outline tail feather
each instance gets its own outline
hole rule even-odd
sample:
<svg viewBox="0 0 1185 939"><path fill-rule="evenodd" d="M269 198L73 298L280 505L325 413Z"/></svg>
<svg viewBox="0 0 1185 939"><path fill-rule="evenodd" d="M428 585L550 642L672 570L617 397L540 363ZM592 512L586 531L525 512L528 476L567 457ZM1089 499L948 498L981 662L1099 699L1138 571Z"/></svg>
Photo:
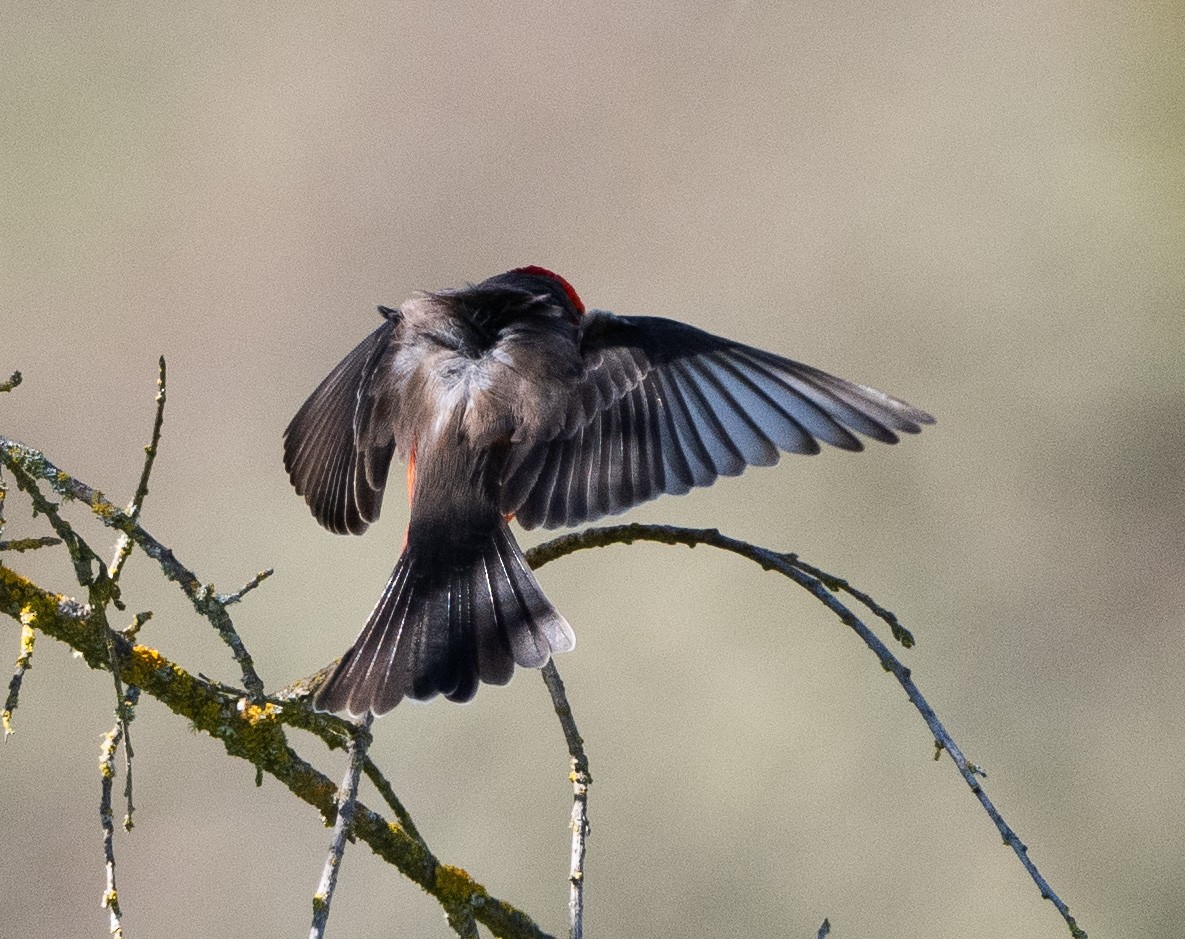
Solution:
<svg viewBox="0 0 1185 939"><path fill-rule="evenodd" d="M395 664L393 652L408 644L400 642L407 620L406 614L411 600L408 584L409 566L400 563L396 567L358 639L343 657L315 700L316 706L324 710L335 711L346 710L355 715L365 714L368 709L382 707L384 712L399 702L402 692L388 702L389 694L395 691L389 679Z"/></svg>
<svg viewBox="0 0 1185 939"><path fill-rule="evenodd" d="M521 572L514 556L516 550L502 550L499 545L494 557L487 560L487 569L491 568L488 582L492 586L491 599L497 615L503 623L513 619L520 612L521 628L503 631L515 663L524 667L539 668L549 660L551 646L541 634L542 626L539 620L546 617L549 604L532 576L525 584L521 583Z"/></svg>
<svg viewBox="0 0 1185 939"><path fill-rule="evenodd" d="M347 710L354 715L387 713L405 697L423 700L442 694L454 701L468 701L475 695L479 682L506 684L516 666L539 668L548 662L552 653L572 650L575 640L570 626L546 598L504 521L490 531L488 541L463 562L443 569L434 558L422 556L410 540L383 593L358 638L314 699L317 708L329 711Z"/></svg>
<svg viewBox="0 0 1185 939"><path fill-rule="evenodd" d="M500 623L497 607L491 599L494 595L495 580L483 555L475 569L475 577L469 581L473 630L477 646L478 675L482 682L497 685L506 685L512 676L515 663L507 636Z"/></svg>

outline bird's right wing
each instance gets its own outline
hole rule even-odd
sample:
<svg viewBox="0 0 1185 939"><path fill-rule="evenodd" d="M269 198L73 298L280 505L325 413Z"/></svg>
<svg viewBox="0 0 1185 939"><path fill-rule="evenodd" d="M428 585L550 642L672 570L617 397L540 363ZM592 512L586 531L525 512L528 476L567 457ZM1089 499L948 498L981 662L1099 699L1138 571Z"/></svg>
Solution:
<svg viewBox="0 0 1185 939"><path fill-rule="evenodd" d="M602 311L590 311L584 319L581 349L586 371L569 405L561 431L553 439L515 442L502 475L501 510L527 528L571 526L623 511L665 493L680 494L742 472L746 466L775 464L781 452L817 454L821 441L850 451L864 448L852 431L886 443L896 443L899 432L916 433L934 418L904 401L789 359L713 335L686 324L659 318L618 316Z"/></svg>
<svg viewBox="0 0 1185 939"><path fill-rule="evenodd" d="M362 534L379 516L384 488L395 447L392 415L395 404L388 364L396 345L392 338L398 319L397 311L382 311L390 318L353 349L316 389L293 418L284 433L284 463L297 493L302 495L320 524L336 533Z"/></svg>

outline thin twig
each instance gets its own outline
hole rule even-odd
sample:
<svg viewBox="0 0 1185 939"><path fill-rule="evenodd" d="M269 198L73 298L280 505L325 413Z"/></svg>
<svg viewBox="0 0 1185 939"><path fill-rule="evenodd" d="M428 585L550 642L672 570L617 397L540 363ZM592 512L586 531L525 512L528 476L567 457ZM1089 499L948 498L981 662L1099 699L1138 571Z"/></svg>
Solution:
<svg viewBox="0 0 1185 939"><path fill-rule="evenodd" d="M163 425L164 409L166 401L166 363L163 354L159 360L155 416L149 444L144 448L145 458L140 478L132 500L125 511L133 521L138 521L148 491L149 479L158 450ZM133 541L128 533L122 531L117 539L115 556L109 568L109 576L117 582L123 566L131 553Z"/></svg>
<svg viewBox="0 0 1185 939"><path fill-rule="evenodd" d="M364 762L364 772L384 800L391 809L399 823L408 834L423 845L426 851L427 847L412 818L396 794L391 784L368 755Z"/></svg>
<svg viewBox="0 0 1185 939"><path fill-rule="evenodd" d="M351 825L357 805L358 787L366 752L370 741L370 727L374 716L368 713L353 734L348 750L347 770L338 793L338 808L329 853L325 863L319 885L313 899L313 918L309 939L323 939L340 868L344 855L346 841L351 832Z"/></svg>
<svg viewBox="0 0 1185 939"><path fill-rule="evenodd" d="M119 718L123 722L124 734L123 748L124 752L125 784L124 791L125 804L124 829L129 832L134 827L133 818L134 813L133 796L133 753L130 734L130 725L135 715L135 706L139 699L140 689L134 685L129 685L120 703Z"/></svg>
<svg viewBox="0 0 1185 939"><path fill-rule="evenodd" d="M541 674L549 692L567 744L571 767L569 778L573 786L573 806L571 812L571 839L569 885L569 915L570 939L583 939L583 921L586 842L590 829L588 814L588 790L592 782L587 756L566 695L566 689L552 659L543 667Z"/></svg>
<svg viewBox="0 0 1185 939"><path fill-rule="evenodd" d="M123 939L122 916L116 882L116 864L114 850L114 831L112 801L112 793L115 771L114 764L115 754L122 735L122 723L117 721L111 731L103 735L100 751L101 798L99 814L102 828L106 878L106 887L100 905L109 911L109 931L115 939Z"/></svg>
<svg viewBox="0 0 1185 939"><path fill-rule="evenodd" d="M274 569L269 568L258 573L239 590L231 594L220 594L216 595L217 601L224 606L232 605L241 601L245 595L256 588L265 580L274 574Z"/></svg>
<svg viewBox="0 0 1185 939"><path fill-rule="evenodd" d="M1005 821L985 792L979 778L981 769L967 760L911 678L910 672L864 622L831 593L823 580L804 571L797 559L723 535L717 529L692 529L669 526L633 524L592 529L554 539L529 551L526 558L533 568L581 549L644 541L692 547L702 544L729 551L754 561L767 570L774 570L793 580L817 598L864 641L879 659L883 668L893 674L925 721L937 743L950 754L958 771L1037 886L1042 897L1050 900L1066 922L1074 939L1085 939L1086 934L1077 924L1066 905L1054 891L1029 857L1027 847ZM828 579L838 583L838 578L828 575Z"/></svg>
<svg viewBox="0 0 1185 939"><path fill-rule="evenodd" d="M130 640L135 638L144 624L154 616L151 610L148 610L135 614L132 622L121 631L121 635L126 639Z"/></svg>
<svg viewBox="0 0 1185 939"><path fill-rule="evenodd" d="M138 698L139 690L131 686L125 693L119 672L113 637L108 635L107 640L112 662L111 671L116 699L116 713L122 734L125 765L125 789L126 811L123 827L129 832L133 826L133 762L134 754L130 726L134 714L132 704ZM144 447L145 457L140 477L132 499L125 512L134 521L138 521L148 492L151 473L158 450L162 430L166 397L166 360L161 356L159 360L155 416L149 444ZM113 585L118 582L124 566L131 554L133 542L128 533L121 531L116 541L114 557L106 573ZM148 617L138 617L133 622L133 635ZM112 598L117 609L124 609L116 592Z"/></svg>
<svg viewBox="0 0 1185 939"><path fill-rule="evenodd" d="M904 648L912 648L915 644L915 640L911 632L902 625L896 615L882 606L869 595L851 584L845 579L831 574L803 561L796 555L784 555L794 566L819 580L832 592L846 592L888 625L893 636Z"/></svg>
<svg viewBox="0 0 1185 939"><path fill-rule="evenodd" d="M107 630L107 642L111 658L111 681L115 686L115 720L119 725L123 739L123 798L127 800L127 811L123 817L123 831L133 831L132 817L136 807L132 803L132 759L135 754L132 751L132 719L135 714L131 702L140 697L140 689L130 684L126 690L120 678L120 669L116 666L115 649L115 633Z"/></svg>
<svg viewBox="0 0 1185 939"><path fill-rule="evenodd" d="M45 536L4 541L0 541L0 551L8 551L19 553L45 547L51 547L63 543L59 537Z"/></svg>
<svg viewBox="0 0 1185 939"><path fill-rule="evenodd" d="M96 578L91 565L96 562L102 567L99 557L59 513L57 505L44 496L37 484L37 474L29 472L27 467L19 463L11 463L5 460L16 480L19 488L29 496L35 514L44 515L69 553L79 585L89 590L95 586ZM100 578L106 569L102 568Z"/></svg>
<svg viewBox="0 0 1185 939"><path fill-rule="evenodd" d="M139 689L132 685L125 690L119 671L115 644L116 634L108 628L103 628L109 656L110 667L116 699L115 709L118 727L122 738L125 761L125 786L126 812L123 825L126 831L130 831L133 826L133 774L132 763L134 755L130 730L130 724L134 716L133 703L138 700Z"/></svg>
<svg viewBox="0 0 1185 939"><path fill-rule="evenodd" d="M87 589L89 602L104 637L116 700L116 712L121 725L121 736L124 741L127 812L124 822L125 828L130 831L134 809L132 794L132 762L133 752L130 731L131 712L119 672L114 642L116 637L107 620L106 607L109 601L120 607L118 583L111 578L96 553L61 516L57 506L44 497L33 476L27 473L24 467L9 464L19 485L29 496L36 512L45 515L70 554L79 585Z"/></svg>
<svg viewBox="0 0 1185 939"><path fill-rule="evenodd" d="M15 669L9 683L8 692L3 710L0 716L5 741L16 731L11 720L19 702L19 694L25 673L31 668L36 634L31 624L32 617L28 615L21 615L20 649L15 664Z"/></svg>

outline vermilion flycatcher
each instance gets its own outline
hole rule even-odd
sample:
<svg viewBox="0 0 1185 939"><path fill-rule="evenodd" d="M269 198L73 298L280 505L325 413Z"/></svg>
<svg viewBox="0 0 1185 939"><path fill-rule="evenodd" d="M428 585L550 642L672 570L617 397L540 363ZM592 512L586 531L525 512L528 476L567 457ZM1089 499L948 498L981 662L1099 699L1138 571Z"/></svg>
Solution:
<svg viewBox="0 0 1185 939"><path fill-rule="evenodd" d="M934 418L901 400L794 361L671 320L588 311L566 279L533 265L501 274L474 286L417 295L396 309L378 308L386 320L333 370L301 408L285 431L284 461L293 484L321 524L334 532L360 534L378 517L392 456L407 460L411 515L403 554L361 633L314 698L318 709L382 715L404 698L470 700L481 682L506 684L516 665L537 668L574 645L574 631L544 595L506 523L513 517L526 528L571 526L620 512L665 493L677 494L779 459L779 451L816 454L820 441L851 451L863 449L853 432L894 444L899 432L916 433Z"/></svg>

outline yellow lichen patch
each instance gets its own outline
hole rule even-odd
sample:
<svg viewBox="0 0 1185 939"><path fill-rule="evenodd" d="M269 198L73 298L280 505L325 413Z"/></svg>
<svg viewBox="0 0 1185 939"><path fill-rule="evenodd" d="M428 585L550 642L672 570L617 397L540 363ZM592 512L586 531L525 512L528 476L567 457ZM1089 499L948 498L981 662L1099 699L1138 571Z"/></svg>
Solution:
<svg viewBox="0 0 1185 939"><path fill-rule="evenodd" d="M278 717L281 709L271 702L266 702L261 706L242 699L239 705L240 716L246 721L253 726L263 722L274 722Z"/></svg>
<svg viewBox="0 0 1185 939"><path fill-rule="evenodd" d="M138 679L152 677L168 679L172 677L192 680L191 676L162 655L154 648L144 645L137 644L132 647L131 654L133 663L129 676ZM143 680L136 683L144 684Z"/></svg>
<svg viewBox="0 0 1185 939"><path fill-rule="evenodd" d="M482 886L476 883L464 868L441 864L436 867L434 893L445 905L458 905L471 904L480 896L482 903L488 895L488 891Z"/></svg>
<svg viewBox="0 0 1185 939"><path fill-rule="evenodd" d="M115 773L113 759L117 744L116 734L112 732L103 734L100 751L99 771L102 779L112 779Z"/></svg>
<svg viewBox="0 0 1185 939"><path fill-rule="evenodd" d="M208 690L189 673L163 656L156 650L148 646L136 644L131 651L131 664L123 667L122 672L125 678L159 696L167 689L167 693L163 698L172 710L190 719L197 728L214 733L224 721L225 710L218 698L210 694Z"/></svg>
<svg viewBox="0 0 1185 939"><path fill-rule="evenodd" d="M148 646L137 644L132 648L132 654L144 661L153 669L167 665L167 660L156 650Z"/></svg>
<svg viewBox="0 0 1185 939"><path fill-rule="evenodd" d="M21 619L22 627L17 666L24 668L30 667L29 660L33 652L35 641L35 634L32 624L37 616L30 611L27 617L23 613Z"/></svg>

